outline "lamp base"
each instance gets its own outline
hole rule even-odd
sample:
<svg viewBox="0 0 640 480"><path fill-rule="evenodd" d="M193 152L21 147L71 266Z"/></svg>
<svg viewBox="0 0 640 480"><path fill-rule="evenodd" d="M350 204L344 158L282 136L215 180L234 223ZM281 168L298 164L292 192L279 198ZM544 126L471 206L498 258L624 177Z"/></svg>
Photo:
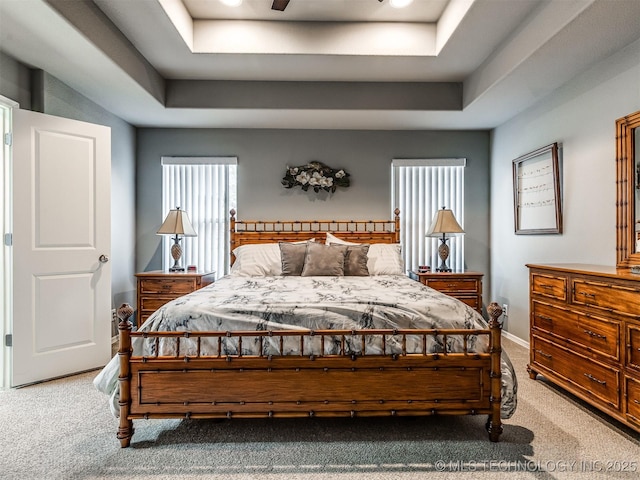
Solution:
<svg viewBox="0 0 640 480"><path fill-rule="evenodd" d="M180 264L180 259L182 255L182 249L179 243L180 239L177 234L174 238L174 243L171 248L171 255L174 260L174 264L170 269L169 267L169 272L182 272L186 270Z"/></svg>
<svg viewBox="0 0 640 480"><path fill-rule="evenodd" d="M446 272L444 273L452 272L452 269L448 268L446 264L446 261L449 255L450 250L448 245L446 243L446 239L443 233L443 237L441 239L441 243L438 249L438 253L441 260L441 264L436 270L436 272Z"/></svg>

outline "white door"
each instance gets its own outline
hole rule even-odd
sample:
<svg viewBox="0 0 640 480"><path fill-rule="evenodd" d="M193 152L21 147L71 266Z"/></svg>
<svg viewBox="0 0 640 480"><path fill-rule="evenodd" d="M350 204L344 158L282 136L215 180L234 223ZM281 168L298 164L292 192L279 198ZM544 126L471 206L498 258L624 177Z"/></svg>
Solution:
<svg viewBox="0 0 640 480"><path fill-rule="evenodd" d="M110 165L111 159L110 128L23 110L13 110L13 320L12 387L103 366L110 359L111 275L108 259L110 252Z"/></svg>

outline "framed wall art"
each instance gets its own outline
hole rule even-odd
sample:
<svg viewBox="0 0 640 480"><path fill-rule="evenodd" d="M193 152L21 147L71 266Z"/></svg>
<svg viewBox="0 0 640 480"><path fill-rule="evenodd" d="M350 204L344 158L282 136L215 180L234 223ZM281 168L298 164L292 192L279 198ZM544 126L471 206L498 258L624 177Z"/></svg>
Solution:
<svg viewBox="0 0 640 480"><path fill-rule="evenodd" d="M562 216L558 151L558 143L554 143L517 158L513 162L514 213L516 234L562 234Z"/></svg>

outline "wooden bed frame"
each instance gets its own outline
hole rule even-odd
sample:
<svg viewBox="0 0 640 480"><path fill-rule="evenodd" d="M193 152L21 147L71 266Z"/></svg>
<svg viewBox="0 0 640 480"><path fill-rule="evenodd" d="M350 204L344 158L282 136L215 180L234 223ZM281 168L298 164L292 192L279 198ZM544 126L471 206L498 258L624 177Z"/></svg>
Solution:
<svg viewBox="0 0 640 480"><path fill-rule="evenodd" d="M210 332L133 332L128 317L133 313L130 306L119 309L120 421L117 436L123 448L129 446L134 432L133 420L153 418L222 418L399 416L488 414L486 426L491 441L497 442L502 431L500 412L501 396L501 329L498 319L503 310L493 302L487 309L490 315L489 328L480 330L405 330ZM396 208L393 221L362 221L240 222L235 219L235 212L231 211L231 250L243 244L301 240L323 236L327 230L350 242L399 243L399 212ZM243 337L263 338L267 336L282 339L293 336L300 338L301 356L266 356L228 355L222 352L222 339L237 337L240 346ZM133 357L131 342L134 337L161 338L193 338L197 343L197 355L184 355L178 350L175 356ZM345 339L362 339L363 349L366 336L378 336L382 344L392 335L400 339L404 347L401 354L351 355L344 351ZM421 337L424 346L429 337L444 337L454 335L463 336L465 352L457 353L446 351L436 354L406 352L406 337ZM325 336L342 337L342 352L337 355L310 355L302 349L307 336L314 336L324 342ZM490 347L488 353L471 353L467 351L467 338L471 335L487 335ZM204 338L218 347L217 355L200 355L200 345Z"/></svg>

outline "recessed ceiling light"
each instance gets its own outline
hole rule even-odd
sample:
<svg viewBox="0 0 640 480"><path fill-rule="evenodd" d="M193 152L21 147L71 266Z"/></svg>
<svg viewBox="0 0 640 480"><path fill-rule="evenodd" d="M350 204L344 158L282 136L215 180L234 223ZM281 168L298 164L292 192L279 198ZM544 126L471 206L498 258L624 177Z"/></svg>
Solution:
<svg viewBox="0 0 640 480"><path fill-rule="evenodd" d="M242 2L242 0L220 0L220 2L228 6L230 6L234 7L239 6Z"/></svg>
<svg viewBox="0 0 640 480"><path fill-rule="evenodd" d="M402 8L406 7L414 1L412 0L390 0L390 5L395 8Z"/></svg>

